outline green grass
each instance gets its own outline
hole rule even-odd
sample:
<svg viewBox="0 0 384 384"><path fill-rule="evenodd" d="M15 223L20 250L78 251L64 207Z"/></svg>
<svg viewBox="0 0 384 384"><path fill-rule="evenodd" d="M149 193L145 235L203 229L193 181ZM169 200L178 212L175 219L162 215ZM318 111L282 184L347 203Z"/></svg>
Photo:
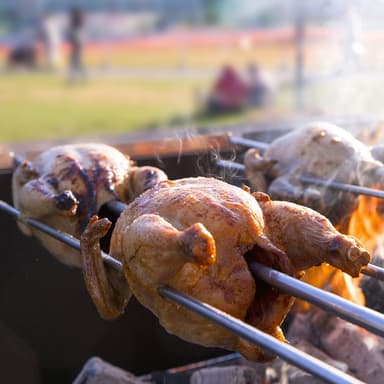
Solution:
<svg viewBox="0 0 384 384"><path fill-rule="evenodd" d="M64 79L53 75L14 74L0 77L0 111L1 115L0 132L0 141L4 143L21 140L61 138L88 135L100 135L127 132L150 126L160 126L176 118L184 118L192 115L195 109L194 92L197 88L206 89L209 85L205 79L141 79L121 78L117 79L111 78L92 79L85 83L70 85L66 83Z"/></svg>
<svg viewBox="0 0 384 384"><path fill-rule="evenodd" d="M196 98L196 90L207 91L212 83L209 79L189 78L178 77L165 79L153 78L136 79L128 77L120 78L106 77L96 78L80 84L68 84L63 77L51 74L11 74L0 76L0 143L34 140L57 139L84 136L98 136L130 132L150 128L169 129L174 126L192 123L205 126L210 124L221 125L265 118L265 112L255 110L237 114L214 117L197 117L198 105ZM279 97L278 108L288 109L289 97L286 93Z"/></svg>

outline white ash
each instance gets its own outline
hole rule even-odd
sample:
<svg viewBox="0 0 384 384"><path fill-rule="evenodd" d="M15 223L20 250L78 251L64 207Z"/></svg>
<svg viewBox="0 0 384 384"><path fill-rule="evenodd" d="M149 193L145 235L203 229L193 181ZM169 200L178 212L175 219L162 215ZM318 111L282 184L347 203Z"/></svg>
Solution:
<svg viewBox="0 0 384 384"><path fill-rule="evenodd" d="M298 339L306 341L330 357L330 359L339 360L348 366L347 373L371 384L380 384L383 382L384 370L384 356L383 352L384 344L383 339L370 333L363 329L318 309L314 309L304 314L297 314L290 327L288 334L288 339Z"/></svg>
<svg viewBox="0 0 384 384"><path fill-rule="evenodd" d="M193 373L190 380L190 384L218 384L216 383L225 384L257 384L263 381L263 379L257 371L257 370L251 367L247 366L229 366L225 367L218 367L204 368Z"/></svg>
<svg viewBox="0 0 384 384"><path fill-rule="evenodd" d="M142 380L136 377L132 374L108 363L98 357L92 357L86 362L81 371L78 375L73 382L73 384L142 384L148 384L148 382Z"/></svg>

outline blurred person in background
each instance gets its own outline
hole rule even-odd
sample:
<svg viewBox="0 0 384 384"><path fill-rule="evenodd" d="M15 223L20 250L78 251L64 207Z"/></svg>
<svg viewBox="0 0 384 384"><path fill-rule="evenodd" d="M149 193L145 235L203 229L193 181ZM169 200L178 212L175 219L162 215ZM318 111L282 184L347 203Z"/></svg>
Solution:
<svg viewBox="0 0 384 384"><path fill-rule="evenodd" d="M84 30L85 18L84 14L82 10L78 8L71 8L69 15L69 24L68 37L70 48L69 76L70 82L86 78L86 73L83 61L84 37Z"/></svg>
<svg viewBox="0 0 384 384"><path fill-rule="evenodd" d="M230 65L223 66L223 68L214 84L210 94L208 97L206 108L208 114L216 114L239 111L246 105L248 88L247 86L237 71Z"/></svg>
<svg viewBox="0 0 384 384"><path fill-rule="evenodd" d="M271 105L274 99L274 88L272 84L256 63L250 62L246 68L246 82L248 89L248 93L247 102L250 107L262 107L266 106Z"/></svg>
<svg viewBox="0 0 384 384"><path fill-rule="evenodd" d="M29 42L22 42L17 44L11 48L8 54L7 59L6 66L8 70L23 69L34 70L38 68L38 45L34 40Z"/></svg>
<svg viewBox="0 0 384 384"><path fill-rule="evenodd" d="M47 69L56 69L59 67L61 60L61 39L59 27L55 18L51 14L46 14L42 19L40 29L40 38L42 42L44 47L45 61L45 65Z"/></svg>

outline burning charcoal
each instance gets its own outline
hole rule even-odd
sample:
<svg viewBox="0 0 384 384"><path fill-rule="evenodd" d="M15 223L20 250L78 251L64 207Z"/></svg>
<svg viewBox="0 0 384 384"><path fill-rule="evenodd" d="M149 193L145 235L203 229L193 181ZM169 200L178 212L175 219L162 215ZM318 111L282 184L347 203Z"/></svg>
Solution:
<svg viewBox="0 0 384 384"><path fill-rule="evenodd" d="M245 366L228 366L226 367L221 367L205 368L200 370L193 373L190 380L190 384L257 384L263 381L263 378L259 376L255 369Z"/></svg>
<svg viewBox="0 0 384 384"><path fill-rule="evenodd" d="M124 384L144 384L149 382L147 382L137 378L132 374L108 363L97 357L92 357L86 362L81 371L72 384L117 384L115 383Z"/></svg>
<svg viewBox="0 0 384 384"><path fill-rule="evenodd" d="M328 326L331 325L332 329L322 335L321 340L322 345L325 350L334 357L347 363L350 371L355 373L357 377L371 384L380 384L383 382L384 370L384 357L380 352L380 347L379 343L383 343L383 341L377 337L368 333L362 329L326 314L325 316L328 320Z"/></svg>
<svg viewBox="0 0 384 384"><path fill-rule="evenodd" d="M319 384L324 383L324 381L315 377L308 373L280 359L278 359L265 369L265 381L269 384ZM301 339L296 338L292 339L290 337L290 344L307 353L314 357L315 357L345 372L348 368L347 364L334 359L318 348L312 345L311 343ZM301 319L298 323L296 328L301 328L303 325ZM310 329L307 326L305 328Z"/></svg>
<svg viewBox="0 0 384 384"><path fill-rule="evenodd" d="M311 344L314 351L307 350L310 353L321 358L330 364L335 365L331 359L337 359L347 365L349 373L371 384L378 384L383 382L384 368L384 355L381 353L383 348L383 341L382 339L367 332L361 328L346 322L323 311L318 309L314 309L304 314L297 315L292 323L288 333L289 338L299 338L306 341ZM323 355L328 356L327 360L315 353L316 349L321 351Z"/></svg>

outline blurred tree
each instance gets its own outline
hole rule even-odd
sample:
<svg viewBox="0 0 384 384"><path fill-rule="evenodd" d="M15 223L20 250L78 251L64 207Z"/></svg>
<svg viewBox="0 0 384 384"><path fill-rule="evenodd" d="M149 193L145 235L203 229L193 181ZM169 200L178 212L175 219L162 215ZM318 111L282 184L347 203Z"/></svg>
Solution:
<svg viewBox="0 0 384 384"><path fill-rule="evenodd" d="M220 0L205 0L203 1L204 13L204 21L208 24L217 24L220 20Z"/></svg>

